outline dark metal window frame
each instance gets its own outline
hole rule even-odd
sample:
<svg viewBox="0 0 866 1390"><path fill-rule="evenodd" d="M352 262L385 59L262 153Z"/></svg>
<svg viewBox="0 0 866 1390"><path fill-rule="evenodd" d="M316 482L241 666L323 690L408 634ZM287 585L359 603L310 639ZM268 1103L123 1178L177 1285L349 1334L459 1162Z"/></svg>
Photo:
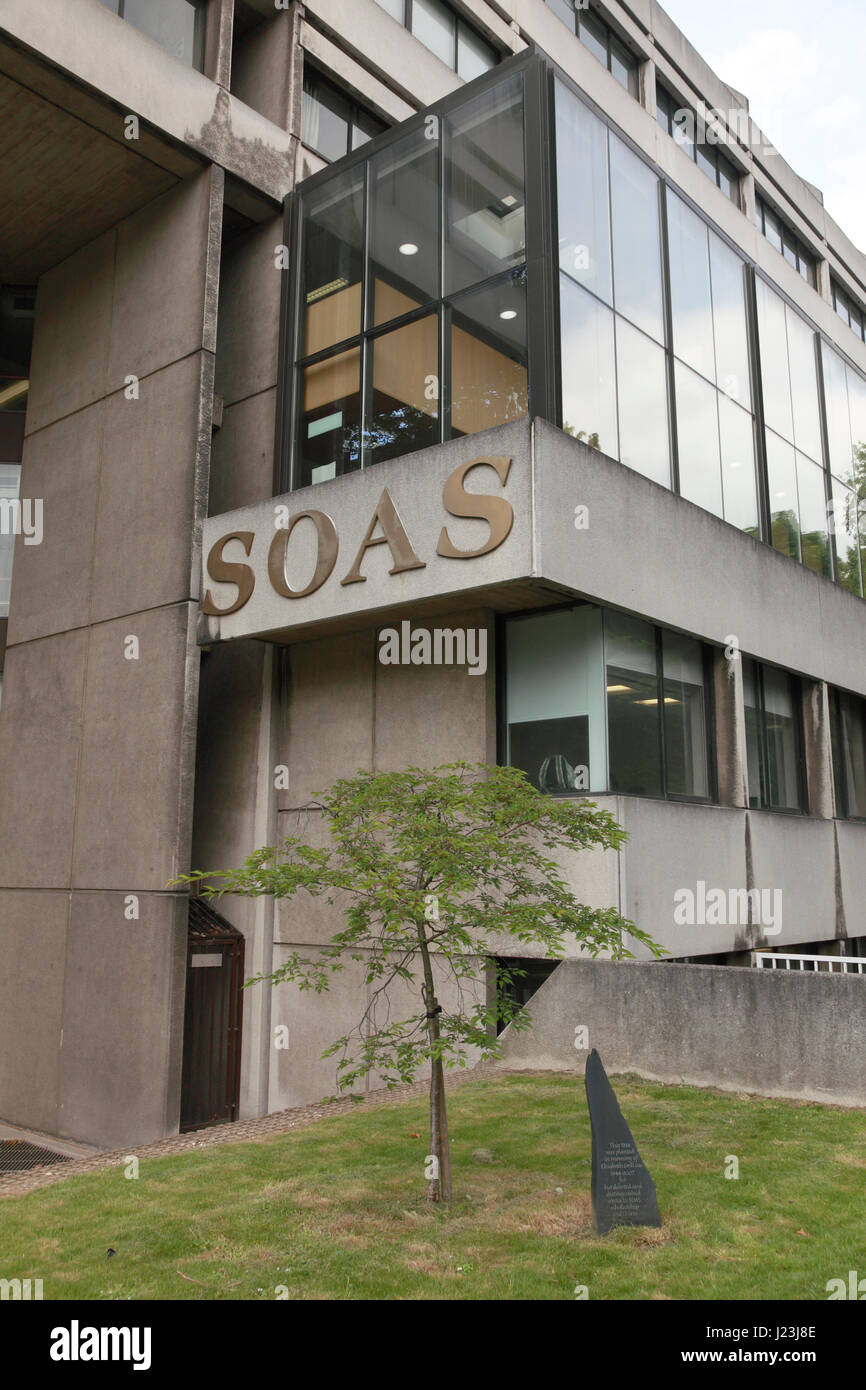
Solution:
<svg viewBox="0 0 866 1390"><path fill-rule="evenodd" d="M866 310L858 302L840 283L835 277L831 275L831 284L833 307L838 316L861 340L866 341ZM845 314L840 313L840 308L845 308ZM855 326L854 318L858 321Z"/></svg>
<svg viewBox="0 0 866 1390"><path fill-rule="evenodd" d="M349 110L347 129L347 149L340 158L352 153L355 148L353 144L354 131L361 128L359 117L379 124L382 128L373 136L368 136L367 139L377 138L388 130L388 124L377 116L347 91L343 90L323 73L316 65L304 59L303 84L312 78L316 86L335 94ZM301 140L303 144L320 158L332 163L337 162L305 139L302 130ZM314 99L327 109L333 110L314 93ZM308 94L304 89L304 96Z"/></svg>
<svg viewBox="0 0 866 1390"><path fill-rule="evenodd" d="M439 311L439 443L449 438L450 404L448 393L451 313L464 298L513 278L513 270L502 271L452 294L445 294L440 271L440 294L383 325L368 324L365 297L365 277L362 284L361 332L316 352L300 356L302 309L302 209L304 200L334 178L362 167L364 220L361 250L362 265L367 266L370 214L370 192L367 166L369 159L423 129L431 115L439 120L437 175L440 194L444 180L443 122L471 99L465 85L305 180L285 199L284 238L293 270L285 274L283 284L274 488L278 493L296 488L301 377L305 368L361 345L362 391L366 394L368 348L377 338ZM472 82L473 95L498 86L519 73L524 78L524 129L525 205L533 214L526 217L525 235L528 416L556 421L560 386L554 367L558 360L554 339L558 331L558 307L553 172L544 154L552 137L553 88L546 59L541 61L534 47L527 49ZM444 199L440 196L440 244L444 251L445 217Z"/></svg>
<svg viewBox="0 0 866 1390"><path fill-rule="evenodd" d="M729 199L738 209L742 206L740 190L741 171L725 152L722 144L700 143L696 140L691 143L691 158L706 176L711 177L702 167L697 155L699 150L714 170L713 182L724 193L721 180L723 172L732 185L732 195ZM656 121L670 137L675 139L673 117L676 111L685 110L690 112L696 121L697 115L689 104L676 97L659 78L656 83ZM686 153L688 148L679 141L674 141Z"/></svg>
<svg viewBox="0 0 866 1390"><path fill-rule="evenodd" d="M866 697L833 686L829 686L831 753L834 787L834 808L836 818L866 825L866 816L858 816L851 813L845 783L839 776L839 759L845 744L841 705L843 697L856 700L860 706L862 719L866 722Z"/></svg>
<svg viewBox="0 0 866 1390"><path fill-rule="evenodd" d="M590 599L562 604L544 605L514 613L496 615L496 685L497 763L505 766L508 753L507 643L508 624L578 607L588 606L599 610L602 616L602 678L607 681L607 619L609 614L621 612L649 626L653 630L658 698L657 722L662 783L661 796L615 791L608 786L606 790L563 792L551 794L566 797L590 797L606 795L633 795L645 800L662 800L689 804L718 805L716 710L713 676L713 648L701 638L656 624L642 615L629 613ZM664 734L664 703L663 635L665 631L688 637L701 646L706 739L705 746L708 796L701 796L668 792ZM605 692L605 709L607 776L610 782L610 736L607 724L607 696Z"/></svg>
<svg viewBox="0 0 866 1390"><path fill-rule="evenodd" d="M795 752L798 806L792 807L779 805L770 800L769 740L764 680L767 664L755 658L743 657L751 662L755 675L755 707L758 718L758 750L759 772L758 805L750 808L781 814L800 816L809 816L809 803L806 770L802 702L802 681L796 674L789 671L782 672L787 676L794 717Z"/></svg>
<svg viewBox="0 0 866 1390"><path fill-rule="evenodd" d="M756 197L756 224L764 237L768 239L766 228L768 213L779 223L782 245L780 253L810 286L817 291L817 258L811 250L781 213L766 198L761 192ZM786 241L795 259L793 263L785 253Z"/></svg>
<svg viewBox="0 0 866 1390"><path fill-rule="evenodd" d="M604 41L607 70L613 74L613 57L616 49L616 56L628 72L629 82L626 88L636 99L638 97L639 71L644 58L632 50L605 18L586 4L578 5L572 0L566 0L574 18L574 33L585 47L590 47L582 33L582 28L591 29L586 17L591 17L592 25L602 31L602 35L592 34L598 42ZM555 6L548 7L558 14Z"/></svg>
<svg viewBox="0 0 866 1390"><path fill-rule="evenodd" d="M207 0L187 0L195 8L195 22L192 60L191 65L195 70L202 71L204 66ZM117 10L111 10L121 19L125 19L124 11L126 0L116 0ZM105 8L111 8L107 3ZM106 0L100 0L101 4Z"/></svg>

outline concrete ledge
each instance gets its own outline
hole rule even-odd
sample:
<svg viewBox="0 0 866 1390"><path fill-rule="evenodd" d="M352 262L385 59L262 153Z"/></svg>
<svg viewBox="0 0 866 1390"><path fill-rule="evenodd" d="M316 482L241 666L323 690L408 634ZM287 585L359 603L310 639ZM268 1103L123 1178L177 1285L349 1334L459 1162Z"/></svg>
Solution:
<svg viewBox="0 0 866 1390"><path fill-rule="evenodd" d="M589 1048L597 1048L609 1073L633 1072L646 1079L858 1107L866 1107L866 1074L861 1063L866 1043L866 978L768 971L746 968L655 963L570 961L561 963L528 1005L534 1026L524 1034L503 1033L503 1067L583 1072ZM588 1029L587 1049L575 1051L575 1029L581 1024Z"/></svg>

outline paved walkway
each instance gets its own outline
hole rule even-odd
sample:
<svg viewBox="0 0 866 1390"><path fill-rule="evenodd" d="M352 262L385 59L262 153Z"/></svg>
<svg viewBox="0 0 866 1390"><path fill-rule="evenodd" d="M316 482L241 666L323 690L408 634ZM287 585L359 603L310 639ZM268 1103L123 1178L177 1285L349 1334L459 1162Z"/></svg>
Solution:
<svg viewBox="0 0 866 1390"><path fill-rule="evenodd" d="M86 1157L18 1172L0 1174L0 1197L19 1195L73 1176L122 1165L133 1155L138 1158L159 1158L201 1147L263 1138L309 1125L321 1119L363 1109L356 1102L346 1099L330 1103L322 1103L276 1112L268 1115L177 1135L142 1146L131 1146L123 1150L105 1151ZM427 1095L430 1081L424 1080L390 1090L382 1089L368 1093L363 1105L393 1104ZM450 1090L459 1085L503 1074L505 1069L495 1063L486 1063L473 1068L446 1074L446 1089Z"/></svg>

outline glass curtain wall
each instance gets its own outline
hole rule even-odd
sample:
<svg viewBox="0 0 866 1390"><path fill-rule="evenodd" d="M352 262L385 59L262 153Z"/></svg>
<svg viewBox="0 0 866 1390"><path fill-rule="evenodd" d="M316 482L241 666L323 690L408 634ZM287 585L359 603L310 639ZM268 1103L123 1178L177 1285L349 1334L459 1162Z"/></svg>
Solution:
<svg viewBox="0 0 866 1390"><path fill-rule="evenodd" d="M866 382L823 340L821 350L827 428L831 494L830 527L833 533L839 582L853 592L862 596L864 592L864 551L866 547Z"/></svg>
<svg viewBox="0 0 866 1390"><path fill-rule="evenodd" d="M710 767L710 700L705 649L698 640L590 605L510 618L506 625L506 762L525 771L534 786L559 795L606 791L704 801L712 798Z"/></svg>
<svg viewBox="0 0 866 1390"><path fill-rule="evenodd" d="M432 116L397 141L375 142L368 157L353 161L300 195L299 226L302 268L297 333L295 487L311 484L449 439L524 417L528 409L524 107L523 73L518 71L441 117Z"/></svg>

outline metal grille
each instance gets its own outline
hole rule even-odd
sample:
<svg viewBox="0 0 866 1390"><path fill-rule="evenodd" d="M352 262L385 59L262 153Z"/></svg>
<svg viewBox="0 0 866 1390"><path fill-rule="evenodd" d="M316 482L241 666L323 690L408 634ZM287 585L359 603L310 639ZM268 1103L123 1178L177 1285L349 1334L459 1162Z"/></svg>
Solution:
<svg viewBox="0 0 866 1390"><path fill-rule="evenodd" d="M198 898L190 901L180 1130L185 1131L236 1120L238 1116L242 1025L244 939L241 933L207 903Z"/></svg>
<svg viewBox="0 0 866 1390"><path fill-rule="evenodd" d="M6 1139L0 1141L0 1173L7 1173L23 1171L45 1165L52 1165L70 1161L69 1156L60 1154L27 1141Z"/></svg>

